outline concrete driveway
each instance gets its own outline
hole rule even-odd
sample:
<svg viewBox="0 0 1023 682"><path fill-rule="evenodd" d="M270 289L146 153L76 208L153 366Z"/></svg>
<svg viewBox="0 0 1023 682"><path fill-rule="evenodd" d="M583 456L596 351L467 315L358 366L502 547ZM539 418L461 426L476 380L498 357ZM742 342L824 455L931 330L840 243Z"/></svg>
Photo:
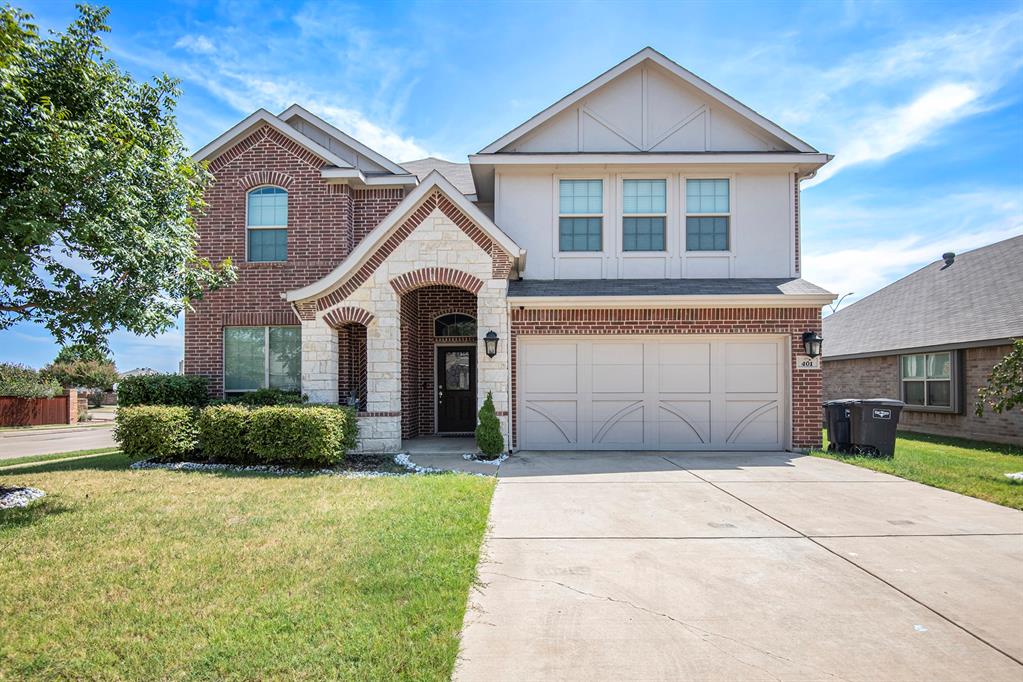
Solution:
<svg viewBox="0 0 1023 682"><path fill-rule="evenodd" d="M842 463L784 453L694 455L523 453L502 464L480 568L481 585L471 593L455 680L849 680L1023 680L1023 513Z"/></svg>

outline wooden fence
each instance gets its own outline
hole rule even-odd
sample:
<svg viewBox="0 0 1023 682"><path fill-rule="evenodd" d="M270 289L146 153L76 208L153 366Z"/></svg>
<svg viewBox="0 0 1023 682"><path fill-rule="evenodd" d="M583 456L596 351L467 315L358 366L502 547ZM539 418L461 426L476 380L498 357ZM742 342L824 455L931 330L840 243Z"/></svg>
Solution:
<svg viewBox="0 0 1023 682"><path fill-rule="evenodd" d="M78 403L78 397L75 391L71 390L68 394L51 398L30 398L0 397L0 426L25 426L55 424L69 424L77 422L79 408Z"/></svg>

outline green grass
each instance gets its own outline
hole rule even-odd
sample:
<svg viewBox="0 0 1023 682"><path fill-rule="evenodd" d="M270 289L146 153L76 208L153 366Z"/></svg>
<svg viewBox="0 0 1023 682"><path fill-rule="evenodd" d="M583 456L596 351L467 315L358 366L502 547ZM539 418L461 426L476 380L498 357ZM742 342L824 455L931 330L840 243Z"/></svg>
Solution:
<svg viewBox="0 0 1023 682"><path fill-rule="evenodd" d="M38 455L33 455L0 460L0 468L17 465L62 459L113 453L117 451L117 447L110 447L106 448L90 449L76 451Z"/></svg>
<svg viewBox="0 0 1023 682"><path fill-rule="evenodd" d="M355 479L127 470L125 456L116 454L4 470L5 484L40 486L49 495L26 509L0 512L0 679L266 679L447 680L457 654L458 636L485 526L495 479L453 474L399 478Z"/></svg>
<svg viewBox="0 0 1023 682"><path fill-rule="evenodd" d="M851 457L815 451L816 456L827 457L948 490L1018 509L1023 509L1023 484L1013 482L1005 477L1005 473L1023 471L1023 448L970 440L904 432L899 432L896 442L895 457L890 460L867 457Z"/></svg>

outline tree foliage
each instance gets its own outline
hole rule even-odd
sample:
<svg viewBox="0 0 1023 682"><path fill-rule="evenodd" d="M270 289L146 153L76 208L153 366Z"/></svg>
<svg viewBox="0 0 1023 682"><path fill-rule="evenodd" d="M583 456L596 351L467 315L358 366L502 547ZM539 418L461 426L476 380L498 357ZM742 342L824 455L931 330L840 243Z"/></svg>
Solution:
<svg viewBox="0 0 1023 682"><path fill-rule="evenodd" d="M503 436L501 432L501 426L493 401L492 393L488 392L485 400L478 413L478 424L475 431L476 444L486 458L495 458L503 452L504 448Z"/></svg>
<svg viewBox="0 0 1023 682"><path fill-rule="evenodd" d="M53 381L40 377L39 372L23 364L11 363L0 363L0 396L5 397L36 398L49 398L61 392L61 387Z"/></svg>
<svg viewBox="0 0 1023 682"><path fill-rule="evenodd" d="M114 364L110 361L96 360L73 360L65 362L54 362L40 370L40 375L45 379L54 381L64 388L88 388L109 391L118 380L118 373Z"/></svg>
<svg viewBox="0 0 1023 682"><path fill-rule="evenodd" d="M101 36L109 10L79 5L79 16L62 35L40 36L29 15L10 7L0 8L0 178L0 329L25 320L40 323L61 343L103 344L107 335L116 328L150 336L170 328L189 300L234 279L230 260L215 265L195 255L196 235L193 216L203 208L202 194L210 175L189 157L173 115L179 91L177 82L164 74L149 82L138 82L107 58Z"/></svg>
<svg viewBox="0 0 1023 682"><path fill-rule="evenodd" d="M1019 406L1023 409L1023 338L1015 340L1009 353L993 367L988 379L987 385L978 390L978 399L976 405L976 414L982 417L986 408L990 408L994 412L999 414L1013 409Z"/></svg>

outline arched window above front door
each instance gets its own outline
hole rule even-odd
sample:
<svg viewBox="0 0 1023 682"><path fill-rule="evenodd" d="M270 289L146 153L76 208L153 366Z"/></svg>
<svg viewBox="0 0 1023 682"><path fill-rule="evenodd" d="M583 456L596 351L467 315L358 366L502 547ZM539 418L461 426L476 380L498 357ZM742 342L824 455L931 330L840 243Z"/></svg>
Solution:
<svg viewBox="0 0 1023 682"><path fill-rule="evenodd" d="M435 337L475 337L477 332L476 322L475 319L468 315L457 313L453 313L438 317L435 321Z"/></svg>

